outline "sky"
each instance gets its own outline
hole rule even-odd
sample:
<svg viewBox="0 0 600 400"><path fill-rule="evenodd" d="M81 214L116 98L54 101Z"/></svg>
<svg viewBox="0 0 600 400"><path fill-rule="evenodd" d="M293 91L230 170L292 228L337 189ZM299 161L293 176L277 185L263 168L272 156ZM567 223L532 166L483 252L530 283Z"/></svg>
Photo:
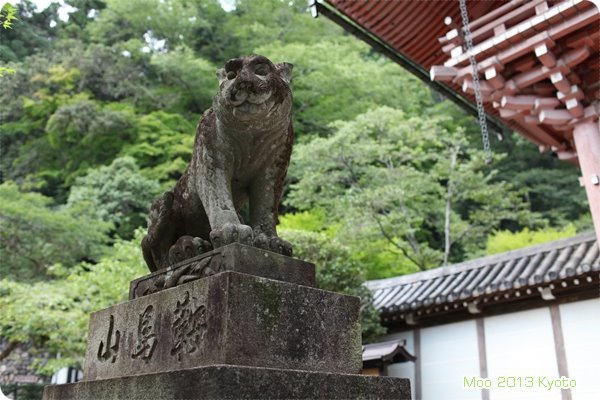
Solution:
<svg viewBox="0 0 600 400"><path fill-rule="evenodd" d="M64 5L59 10L58 12L59 14L59 18L64 21L68 21L68 13L73 10L71 10L71 7L65 5L64 4L63 1L49 0L31 0L31 2L35 4L37 8L38 11L41 11L48 7L51 3L56 2L57 2ZM21 1L15 1L15 3L19 3Z"/></svg>

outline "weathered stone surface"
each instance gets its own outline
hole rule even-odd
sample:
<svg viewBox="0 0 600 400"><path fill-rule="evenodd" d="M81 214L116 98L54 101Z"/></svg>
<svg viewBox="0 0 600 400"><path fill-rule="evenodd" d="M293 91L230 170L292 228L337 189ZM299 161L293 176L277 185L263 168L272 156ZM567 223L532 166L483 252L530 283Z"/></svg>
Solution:
<svg viewBox="0 0 600 400"><path fill-rule="evenodd" d="M361 368L361 335L358 298L317 289L233 272L224 272L133 300L92 314L90 324L84 372L85 380L91 380L196 367L206 365L223 364L348 373L358 373Z"/></svg>
<svg viewBox="0 0 600 400"><path fill-rule="evenodd" d="M250 246L234 243L184 261L164 269L132 281L130 286L129 299L137 298L185 283L193 280L207 277L223 271L233 271L312 287L316 286L315 273L315 268L314 264Z"/></svg>
<svg viewBox="0 0 600 400"><path fill-rule="evenodd" d="M411 400L409 379L315 372L220 365L190 369L96 381L89 381L72 384L48 386L44 390L44 400L95 400L114 399L141 400L154 399L158 400L177 399L340 399L384 399Z"/></svg>
<svg viewBox="0 0 600 400"><path fill-rule="evenodd" d="M213 107L205 112L198 125L191 162L173 189L167 192L153 204L150 214L148 232L142 242L143 255L151 272L204 252L208 247L217 248L235 242L251 245L286 255L292 256L292 245L276 235L277 213L292 149L293 133L291 113L292 101L290 85L292 65L288 63L274 64L264 56L253 55L227 61L224 68L218 70L219 92L214 98ZM240 210L249 203L249 217L247 222L241 222Z"/></svg>

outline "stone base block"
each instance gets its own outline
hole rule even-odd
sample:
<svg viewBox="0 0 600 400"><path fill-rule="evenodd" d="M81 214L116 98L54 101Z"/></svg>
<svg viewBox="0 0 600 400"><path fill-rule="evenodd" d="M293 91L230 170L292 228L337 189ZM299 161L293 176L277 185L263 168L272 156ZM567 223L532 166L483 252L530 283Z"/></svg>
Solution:
<svg viewBox="0 0 600 400"><path fill-rule="evenodd" d="M129 300L171 288L183 283L213 275L220 272L231 271L312 287L316 287L315 270L315 265L305 261L285 256L250 246L234 243L184 261L132 281L130 287Z"/></svg>
<svg viewBox="0 0 600 400"><path fill-rule="evenodd" d="M224 272L132 300L94 313L90 317L88 342L83 375L86 381L222 364L343 373L358 373L362 367L359 298L269 279L233 272Z"/></svg>
<svg viewBox="0 0 600 400"><path fill-rule="evenodd" d="M191 369L102 380L81 382L73 384L47 386L44 391L43 400L112 400L121 399L125 400L220 399L381 399L411 400L409 379L302 371L244 367L228 365L216 365Z"/></svg>

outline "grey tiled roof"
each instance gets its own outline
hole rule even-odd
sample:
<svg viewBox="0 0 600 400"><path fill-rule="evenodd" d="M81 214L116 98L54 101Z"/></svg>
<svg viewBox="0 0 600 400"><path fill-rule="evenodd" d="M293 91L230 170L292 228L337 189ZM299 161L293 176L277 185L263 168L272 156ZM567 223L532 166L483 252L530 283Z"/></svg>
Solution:
<svg viewBox="0 0 600 400"><path fill-rule="evenodd" d="M512 292L519 296L521 291L531 293L532 289L540 290L544 287L566 286L568 281L579 284L578 277L585 276L600 271L600 252L594 233L590 232L570 238L486 257L418 273L392 278L365 282L374 293L374 304L380 313L387 314L397 312L410 312L457 302L467 302L504 293Z"/></svg>
<svg viewBox="0 0 600 400"><path fill-rule="evenodd" d="M402 339L397 339L391 341L381 342L363 345L362 355L363 367L370 367L381 366L384 364L401 363L399 362L415 361L416 357L408 352L405 347L406 345L406 341Z"/></svg>

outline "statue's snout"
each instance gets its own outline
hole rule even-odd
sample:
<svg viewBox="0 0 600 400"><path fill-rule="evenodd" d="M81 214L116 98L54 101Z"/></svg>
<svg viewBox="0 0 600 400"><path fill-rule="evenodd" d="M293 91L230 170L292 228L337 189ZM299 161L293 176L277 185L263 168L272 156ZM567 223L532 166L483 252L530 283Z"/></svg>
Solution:
<svg viewBox="0 0 600 400"><path fill-rule="evenodd" d="M231 104L235 106L243 103L248 97L250 90L251 92L252 85L248 82L243 82L245 81L240 82L236 81L229 92L228 99Z"/></svg>
<svg viewBox="0 0 600 400"><path fill-rule="evenodd" d="M234 85L234 90L239 91L248 91L253 89L254 87L255 86L251 83L253 82L245 81L236 81L236 82Z"/></svg>
<svg viewBox="0 0 600 400"><path fill-rule="evenodd" d="M260 91L257 85L258 84L257 79L247 68L244 68L239 71L231 88L229 97L229 101L234 105L238 105L242 103L250 96L258 94Z"/></svg>

